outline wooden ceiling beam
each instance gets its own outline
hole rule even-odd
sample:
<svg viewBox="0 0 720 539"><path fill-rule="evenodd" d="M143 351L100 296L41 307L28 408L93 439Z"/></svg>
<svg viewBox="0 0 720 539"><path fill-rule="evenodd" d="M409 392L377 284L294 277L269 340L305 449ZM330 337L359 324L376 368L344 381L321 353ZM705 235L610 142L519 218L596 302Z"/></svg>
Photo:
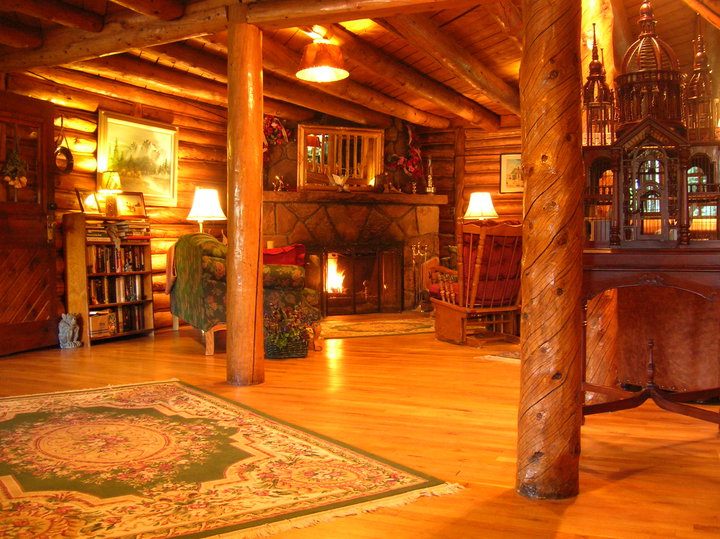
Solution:
<svg viewBox="0 0 720 539"><path fill-rule="evenodd" d="M0 58L0 72L17 71L37 66L48 66L65 64L83 60L215 33L227 29L226 5L236 4L238 0L200 0L186 6L185 15L172 21L149 20L143 14L132 12L120 12L107 17L102 32L94 33L65 28L53 29L45 34L44 45L38 50L12 53ZM362 18L391 16L401 12L407 13L459 7L465 5L477 5L479 1L451 0L328 0L312 2L305 0L274 0L247 4L247 22L255 25L286 27Z"/></svg>
<svg viewBox="0 0 720 539"><path fill-rule="evenodd" d="M34 67L60 65L126 51L136 48L142 48L217 32L225 29L227 19L225 7L211 4L207 1L187 5L185 16L173 21L166 21L151 19L142 14L129 11L116 13L107 17L102 32L94 33L68 28L61 28L50 30L45 33L43 46L39 49L8 54L0 57L0 72L20 71Z"/></svg>
<svg viewBox="0 0 720 539"><path fill-rule="evenodd" d="M438 82L426 76L403 63L385 54L339 25L332 25L330 28L334 39L342 45L344 54L360 64L369 66L377 76L387 81L431 102L475 126L480 127L488 131L496 131L500 125L499 117L482 106Z"/></svg>
<svg viewBox="0 0 720 539"><path fill-rule="evenodd" d="M179 0L112 0L114 4L118 4L131 10L158 19L168 21L176 19L183 16L185 12L185 6L183 2Z"/></svg>
<svg viewBox="0 0 720 539"><path fill-rule="evenodd" d="M428 17L420 15L401 15L386 20L400 36L432 57L445 68L493 101L503 106L513 113L519 116L520 112L520 98L518 90L509 85L476 58L449 35L448 31L437 26Z"/></svg>
<svg viewBox="0 0 720 539"><path fill-rule="evenodd" d="M335 96L345 100L349 99L358 104L378 112L403 119L416 124L439 128L447 128L450 124L449 120L417 109L357 83L347 80L329 84L308 84L292 81L299 87L306 87L314 93L319 92ZM227 64L222 58L182 44L168 44L152 48L153 53L157 52L168 61L177 61L181 67L191 67L197 70L206 72L221 81L227 81ZM300 57L294 52L270 40L263 40L263 65L265 69L293 79ZM215 45L219 46L220 42L214 41Z"/></svg>
<svg viewBox="0 0 720 539"><path fill-rule="evenodd" d="M442 129L450 127L450 121L446 118L425 112L349 79L340 81L328 84L303 84L324 93L351 100L370 109L402 119L413 124ZM263 44L263 63L265 68L288 77L293 78L300 62L300 55L271 40L265 40Z"/></svg>
<svg viewBox="0 0 720 539"><path fill-rule="evenodd" d="M172 111L185 115L214 122L225 122L227 115L226 109L189 101L120 82L103 78L72 70L56 68L37 67L26 73L54 83L74 89L87 91L90 87L93 93Z"/></svg>
<svg viewBox="0 0 720 539"><path fill-rule="evenodd" d="M720 1L714 0L682 0L686 5L696 12L708 22L716 28L720 29Z"/></svg>
<svg viewBox="0 0 720 539"><path fill-rule="evenodd" d="M107 78L111 78L125 83L180 97L185 96L207 103L227 107L227 88L224 84L181 72L172 68L150 63L136 57L121 55L116 55L70 64L65 67ZM268 75L264 82L265 95L269 97L352 121L361 125L387 127L392 123L389 117L347 101L323 94L312 89Z"/></svg>
<svg viewBox="0 0 720 539"><path fill-rule="evenodd" d="M492 19L496 22L505 36L509 39L517 46L519 51L523 51L523 26L522 15L518 7L510 0L502 0L494 3L487 3L482 6L488 13Z"/></svg>
<svg viewBox="0 0 720 539"><path fill-rule="evenodd" d="M0 44L15 48L30 48L39 47L43 42L41 30L4 19L0 19Z"/></svg>
<svg viewBox="0 0 720 539"><path fill-rule="evenodd" d="M311 26L317 24L329 24L349 20L388 17L405 13L417 13L476 6L480 4L490 3L497 0L317 0L313 1L303 0L272 0L248 4L247 22L267 28L285 28L293 26Z"/></svg>
<svg viewBox="0 0 720 539"><path fill-rule="evenodd" d="M94 12L79 8L73 5L57 0L6 0L3 4L3 10L19 13L49 21L67 27L84 30L90 32L100 32L104 25L104 17Z"/></svg>

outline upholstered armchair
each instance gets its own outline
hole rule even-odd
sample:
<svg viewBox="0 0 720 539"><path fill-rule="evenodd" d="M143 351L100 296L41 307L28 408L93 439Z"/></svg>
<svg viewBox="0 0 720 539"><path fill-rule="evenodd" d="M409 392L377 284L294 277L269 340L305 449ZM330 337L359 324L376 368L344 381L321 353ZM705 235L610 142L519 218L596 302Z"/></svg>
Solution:
<svg viewBox="0 0 720 539"><path fill-rule="evenodd" d="M205 333L206 355L214 354L214 332L226 329L226 271L225 262L227 247L213 236L201 232L182 236L175 245L173 250L174 282L170 288L170 308L172 314ZM292 246L263 250L263 304L266 311L273 305L281 308L299 305L308 310L309 318L317 323L320 319L319 298L317 291L305 287L305 247L299 243ZM319 334L319 329L316 324L313 329Z"/></svg>

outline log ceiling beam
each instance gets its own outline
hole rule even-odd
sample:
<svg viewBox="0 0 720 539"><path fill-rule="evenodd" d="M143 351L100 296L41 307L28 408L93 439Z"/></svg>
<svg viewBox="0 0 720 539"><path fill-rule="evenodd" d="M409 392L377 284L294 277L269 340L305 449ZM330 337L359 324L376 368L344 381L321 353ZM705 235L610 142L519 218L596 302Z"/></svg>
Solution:
<svg viewBox="0 0 720 539"><path fill-rule="evenodd" d="M41 30L4 19L0 19L0 44L15 48L30 48L39 47L43 42Z"/></svg>
<svg viewBox="0 0 720 539"><path fill-rule="evenodd" d="M226 6L237 3L238 0L202 0L187 5L184 16L172 21L149 20L145 15L133 12L120 12L107 17L102 32L94 33L65 28L52 29L46 32L43 46L35 50L12 53L0 58L0 72L20 71L31 67L60 65L107 55L220 32L227 28ZM476 5L490 1L442 0L325 0L321 2L309 2L305 0L272 0L272 1L247 4L247 23L258 25L284 27L333 22L360 18L392 16L401 12L408 13Z"/></svg>
<svg viewBox="0 0 720 539"><path fill-rule="evenodd" d="M49 21L67 27L84 30L90 32L100 32L104 25L104 17L94 12L79 8L73 5L57 0L6 0L3 4L3 10L15 12Z"/></svg>
<svg viewBox="0 0 720 539"><path fill-rule="evenodd" d="M490 16L498 25L505 36L509 39L517 46L519 51L523 51L523 26L522 15L518 7L510 0L502 0L495 3L487 3L482 6Z"/></svg>
<svg viewBox="0 0 720 539"><path fill-rule="evenodd" d="M185 11L185 6L183 2L179 0L112 0L113 2L133 11L158 19L168 21L176 19L183 16Z"/></svg>
<svg viewBox="0 0 720 539"><path fill-rule="evenodd" d="M168 67L150 63L135 57L124 55L116 55L72 64L64 67L92 74L179 97L187 96L205 103L227 107L227 88L225 84L184 73ZM392 124L389 117L347 101L327 95L307 87L268 75L264 81L265 95L269 97L352 121L361 125L380 127L387 127Z"/></svg>
<svg viewBox="0 0 720 539"><path fill-rule="evenodd" d="M696 12L708 22L716 28L720 29L720 1L714 0L682 0L686 5Z"/></svg>
<svg viewBox="0 0 720 539"><path fill-rule="evenodd" d="M448 119L415 108L405 103L350 80L346 79L332 84L308 84L297 82L297 84L344 99L349 99L356 103L378 112L399 118L414 124L443 129L449 127L450 123ZM265 39L263 43L263 65L265 69L294 80L295 71L300 62L300 55L273 41ZM178 59L184 62L190 60L201 70L208 68L210 63L217 65L218 58L187 46L177 45L168 45L154 48L175 53ZM222 43L217 38L213 40L213 46L217 48ZM225 71L215 73L220 78ZM202 60L203 56L209 58L208 63ZM186 57L186 49L193 49ZM199 39L204 42L204 37Z"/></svg>
<svg viewBox="0 0 720 539"><path fill-rule="evenodd" d="M427 113L352 81L341 81L328 85L317 85L294 82L299 88L305 87L313 94L324 93L356 103L374 111L400 118L415 124L438 128L447 128L450 124L448 119ZM220 81L227 81L227 66L224 59L189 46L180 44L168 44L152 48L152 53L156 53L166 61L175 62L181 67L189 68L206 73ZM265 69L292 79L300 59L298 54L270 40L263 40L263 64ZM226 43L222 43L216 38L213 42L216 47L226 47Z"/></svg>
<svg viewBox="0 0 720 539"><path fill-rule="evenodd" d="M383 53L367 42L363 40L339 25L333 25L329 28L334 38L343 46L343 53L357 63L369 66L378 77L393 85L401 87L405 90L427 100L461 118L473 125L489 131L495 131L499 128L500 122L499 117L484 107L399 61Z"/></svg>
<svg viewBox="0 0 720 539"><path fill-rule="evenodd" d="M350 20L388 17L405 13L418 13L448 9L457 9L476 6L480 4L491 3L497 0L355 0L269 0L269 1L248 4L247 14L248 22L266 28L285 28L293 26L311 26L317 24L328 24Z"/></svg>
<svg viewBox="0 0 720 539"><path fill-rule="evenodd" d="M519 116L520 112L520 99L518 90L508 84L470 53L448 34L447 30L440 28L427 17L422 15L401 15L386 20L395 30L402 37L411 44L423 50L432 57L445 68L493 101L503 106L513 113Z"/></svg>

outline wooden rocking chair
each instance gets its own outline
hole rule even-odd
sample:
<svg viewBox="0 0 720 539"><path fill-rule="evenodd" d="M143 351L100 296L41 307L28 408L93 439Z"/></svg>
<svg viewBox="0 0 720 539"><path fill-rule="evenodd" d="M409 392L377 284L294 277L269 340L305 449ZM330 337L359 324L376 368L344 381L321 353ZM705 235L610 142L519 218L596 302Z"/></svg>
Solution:
<svg viewBox="0 0 720 539"><path fill-rule="evenodd" d="M434 297L430 297L435 310L435 331L437 339L458 344L466 344L471 329L474 325L484 332L499 334L517 341L519 334L520 290L522 243L522 228L520 224L515 224L482 221L458 225L456 236L458 262L456 271L440 266L431 267L431 280L436 283Z"/></svg>

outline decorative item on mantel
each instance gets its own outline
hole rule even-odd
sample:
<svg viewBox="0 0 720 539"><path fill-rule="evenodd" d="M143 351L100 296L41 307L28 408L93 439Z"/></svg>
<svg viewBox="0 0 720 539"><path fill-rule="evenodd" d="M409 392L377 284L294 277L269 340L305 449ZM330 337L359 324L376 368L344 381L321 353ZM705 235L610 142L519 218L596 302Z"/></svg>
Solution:
<svg viewBox="0 0 720 539"><path fill-rule="evenodd" d="M393 154L388 159L388 167L392 170L401 170L410 178L411 182L416 183L422 181L423 177L423 167L421 151L416 135L411 125L407 123L408 139L408 148L404 155ZM416 192L416 186L413 192Z"/></svg>
<svg viewBox="0 0 720 539"><path fill-rule="evenodd" d="M263 146L263 160L265 164L268 164L270 159L269 148L272 145L279 145L287 144L290 140L292 136L292 130L284 126L282 122L278 117L270 115L264 115L263 132L264 137Z"/></svg>
<svg viewBox="0 0 720 539"><path fill-rule="evenodd" d="M428 154L428 170L427 177L426 194L435 194L435 187L433 182L432 169L432 157Z"/></svg>

